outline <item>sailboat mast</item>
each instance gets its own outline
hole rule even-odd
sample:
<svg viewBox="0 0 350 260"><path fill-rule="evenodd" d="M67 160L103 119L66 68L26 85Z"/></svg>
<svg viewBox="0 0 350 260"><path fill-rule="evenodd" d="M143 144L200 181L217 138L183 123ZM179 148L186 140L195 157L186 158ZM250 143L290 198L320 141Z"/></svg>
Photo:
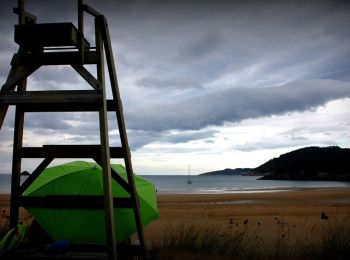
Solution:
<svg viewBox="0 0 350 260"><path fill-rule="evenodd" d="M188 178L187 183L190 184L192 183L190 171L190 165L188 165Z"/></svg>

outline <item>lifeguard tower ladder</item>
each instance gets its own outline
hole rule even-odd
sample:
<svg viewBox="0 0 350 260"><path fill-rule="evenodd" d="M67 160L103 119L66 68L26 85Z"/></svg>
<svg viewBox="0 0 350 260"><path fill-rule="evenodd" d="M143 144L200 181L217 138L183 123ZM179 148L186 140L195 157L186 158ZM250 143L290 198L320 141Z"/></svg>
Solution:
<svg viewBox="0 0 350 260"><path fill-rule="evenodd" d="M107 250L109 259L117 259L117 247L114 222L114 206L128 207L133 209L140 246L133 247L131 253L145 256L145 248L143 230L140 215L138 197L135 186L130 152L125 125L110 37L106 18L81 0L77 0L78 16L78 29L71 23L60 23L38 24L35 16L25 11L24 0L18 0L18 7L13 10L18 16L18 25L15 25L15 41L19 46L19 50L13 57L11 63L12 67L7 79L0 92L0 130L9 106L15 106L14 140L13 147L10 224L13 228L18 222L19 208L24 202L27 206L31 202L29 197L21 197L24 191L55 158L93 158L102 168L104 194L103 198L105 213ZM22 147L24 120L24 115L28 112L77 112L94 111L99 113L100 145L45 145L41 147ZM69 90L27 91L27 78L42 66L49 66L69 65L91 86L91 90ZM107 111L114 111L116 115L121 142L121 147L110 147L107 120ZM21 162L23 158L42 158L43 160L22 185L20 184ZM95 47L91 47L89 43L84 36L84 11L94 17L95 31ZM111 188L112 178L130 193L130 199L114 205ZM110 167L110 158L120 158L124 159L127 176L127 182ZM104 77L105 58L106 60L113 96L113 100L106 100L106 93ZM96 65L97 77L96 79L83 65L90 64ZM51 207L64 207L64 201L59 202ZM77 206L80 200L76 200Z"/></svg>

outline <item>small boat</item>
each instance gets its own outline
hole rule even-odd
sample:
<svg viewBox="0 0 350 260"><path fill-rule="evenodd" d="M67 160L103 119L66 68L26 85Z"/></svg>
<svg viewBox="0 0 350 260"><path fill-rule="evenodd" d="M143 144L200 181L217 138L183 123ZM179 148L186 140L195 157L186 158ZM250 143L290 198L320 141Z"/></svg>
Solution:
<svg viewBox="0 0 350 260"><path fill-rule="evenodd" d="M188 184L192 184L193 180L192 182L190 171L190 164L188 167L188 178L187 182Z"/></svg>

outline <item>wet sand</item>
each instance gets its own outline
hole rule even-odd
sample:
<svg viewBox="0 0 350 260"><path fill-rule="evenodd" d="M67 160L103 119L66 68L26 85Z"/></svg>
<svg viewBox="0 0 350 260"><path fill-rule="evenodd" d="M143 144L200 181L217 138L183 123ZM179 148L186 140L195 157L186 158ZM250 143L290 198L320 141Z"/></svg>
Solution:
<svg viewBox="0 0 350 260"><path fill-rule="evenodd" d="M192 195L166 194L158 195L158 205L161 217L160 221L170 221L182 218L193 218L197 219L210 218L219 221L227 222L230 218L239 222L248 218L259 221L274 219L276 217L283 217L303 221L308 218L319 220L322 211L330 218L350 215L350 188L318 188L316 189L307 189L289 190L277 192L259 193L214 194L198 194Z"/></svg>

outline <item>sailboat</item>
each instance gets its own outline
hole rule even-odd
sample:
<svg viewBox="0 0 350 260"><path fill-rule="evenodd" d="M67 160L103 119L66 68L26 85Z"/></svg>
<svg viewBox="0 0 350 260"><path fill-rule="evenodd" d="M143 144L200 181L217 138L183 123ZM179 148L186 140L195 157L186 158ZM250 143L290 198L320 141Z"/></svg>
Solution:
<svg viewBox="0 0 350 260"><path fill-rule="evenodd" d="M192 182L190 170L190 164L188 167L188 178L187 182L188 184L192 184L193 180Z"/></svg>

